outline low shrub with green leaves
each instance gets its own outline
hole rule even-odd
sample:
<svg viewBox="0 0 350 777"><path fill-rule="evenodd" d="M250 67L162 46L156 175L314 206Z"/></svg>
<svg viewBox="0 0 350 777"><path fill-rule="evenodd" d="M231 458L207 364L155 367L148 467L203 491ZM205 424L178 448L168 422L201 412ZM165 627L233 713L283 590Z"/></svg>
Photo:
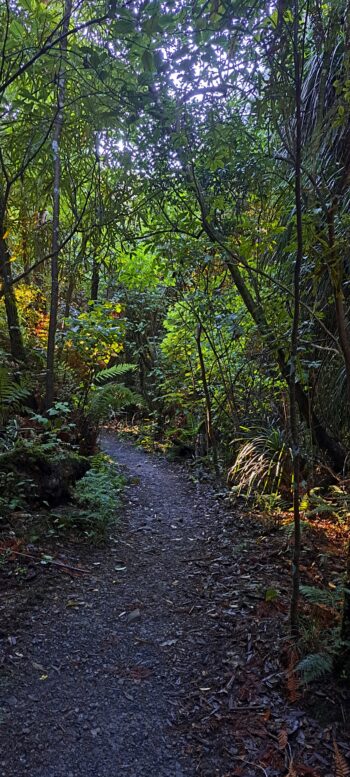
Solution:
<svg viewBox="0 0 350 777"><path fill-rule="evenodd" d="M114 462L106 455L100 454L92 458L92 467L75 485L72 495L74 506L68 513L65 523L82 532L88 537L103 537L108 527L116 521L121 503L121 495L125 481L123 475L117 470Z"/></svg>

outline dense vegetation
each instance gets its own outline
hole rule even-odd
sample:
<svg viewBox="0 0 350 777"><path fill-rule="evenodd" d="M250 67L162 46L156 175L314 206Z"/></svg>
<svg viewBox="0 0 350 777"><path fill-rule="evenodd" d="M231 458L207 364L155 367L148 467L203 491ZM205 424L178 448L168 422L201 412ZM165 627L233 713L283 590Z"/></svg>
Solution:
<svg viewBox="0 0 350 777"><path fill-rule="evenodd" d="M0 383L2 510L5 515L40 499L58 504L88 467L95 449L99 426L112 417L142 426L142 434L178 454L196 457L229 482L234 491L268 510L293 510L294 530L291 611L291 631L297 635L302 518L327 512L345 525L348 517L348 447L350 431L349 235L350 149L350 13L346 2L251 3L232 0L175 0L140 2L6 0L0 11L0 194L1 354ZM349 559L341 629L336 645L337 667L342 671L349 660L350 626L350 563ZM76 498L88 515L90 491L104 491L107 475L96 465L75 486ZM43 454L57 475L39 495L36 473L41 471ZM24 454L33 462L27 474L20 465ZM108 493L102 510L111 513Z"/></svg>

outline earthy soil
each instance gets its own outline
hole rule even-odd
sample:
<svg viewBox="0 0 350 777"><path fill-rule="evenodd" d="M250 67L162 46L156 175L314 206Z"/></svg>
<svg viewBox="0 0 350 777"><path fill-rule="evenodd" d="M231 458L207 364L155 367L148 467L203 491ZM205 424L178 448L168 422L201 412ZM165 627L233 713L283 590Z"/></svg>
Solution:
<svg viewBox="0 0 350 777"><path fill-rule="evenodd" d="M105 434L102 447L124 467L129 477L123 517L106 544L92 548L77 544L58 549L58 557L69 569L26 563L22 579L3 570L3 589L0 601L2 657L0 744L0 777L226 777L264 774L273 777L288 775L292 757L297 776L328 777L335 774L333 763L333 734L344 757L349 755L349 698L346 690L321 682L303 699L293 671L294 659L286 640L290 550L271 527L267 530L228 509L208 483L194 482L184 469Z"/></svg>

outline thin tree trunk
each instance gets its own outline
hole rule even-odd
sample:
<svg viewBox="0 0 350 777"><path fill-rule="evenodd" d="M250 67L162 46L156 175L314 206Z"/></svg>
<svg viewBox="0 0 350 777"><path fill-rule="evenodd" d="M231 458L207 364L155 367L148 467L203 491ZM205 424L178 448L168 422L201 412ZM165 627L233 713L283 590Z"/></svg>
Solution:
<svg viewBox="0 0 350 777"><path fill-rule="evenodd" d="M26 354L24 346L17 305L14 288L11 284L12 279L10 256L5 239L0 236L0 274L3 287L4 299L8 327L11 355L17 361L26 363ZM0 235L4 235L4 228L0 224Z"/></svg>
<svg viewBox="0 0 350 777"><path fill-rule="evenodd" d="M330 435L321 422L313 409L310 411L308 396L303 389L299 382L295 386L296 399L301 416L311 432L314 441L320 449L326 452L337 472L341 472L343 470L346 457L346 453L341 443ZM253 299L247 286L233 258L228 256L226 263L232 278L248 311L256 324L260 335L268 340L271 336L271 334L262 309ZM282 349L278 349L277 356L277 360L280 371L289 387L290 373L285 355Z"/></svg>
<svg viewBox="0 0 350 777"><path fill-rule="evenodd" d="M350 342L347 319L344 301L344 295L342 287L342 270L336 255L336 248L334 218L337 207L337 201L334 201L333 205L328 211L327 216L329 255L328 270L334 296L336 319L340 345L343 353L347 382L347 390L348 400L350 400Z"/></svg>
<svg viewBox="0 0 350 777"><path fill-rule="evenodd" d="M64 314L65 318L69 318L70 314L70 310L75 286L75 277L73 271L70 275L68 284L67 286L65 304L65 310Z"/></svg>
<svg viewBox="0 0 350 777"><path fill-rule="evenodd" d="M60 44L61 54L58 75L58 109L55 121L52 145L54 162L53 210L52 237L51 285L50 314L47 350L46 386L45 406L47 410L53 403L54 392L55 347L58 313L59 291L59 269L58 265L59 253L60 202L61 170L60 143L64 119L64 111L66 79L63 59L67 51L67 34L70 22L72 7L72 0L65 0L64 20L62 27L62 33L64 37Z"/></svg>
<svg viewBox="0 0 350 777"><path fill-rule="evenodd" d="M220 471L218 461L216 437L212 419L212 412L211 399L207 380L206 371L201 343L202 325L198 324L196 335L197 350L200 364L201 375L205 399L206 419L206 430L208 442L212 452L215 474L219 477Z"/></svg>
<svg viewBox="0 0 350 777"><path fill-rule="evenodd" d="M94 301L98 301L99 281L100 280L99 273L99 264L97 260L96 255L94 255L92 269L91 284L90 299Z"/></svg>
<svg viewBox="0 0 350 777"><path fill-rule="evenodd" d="M293 464L293 507L294 529L294 544L292 564L292 587L290 609L290 623L292 636L298 636L298 618L300 575L301 532L299 484L300 478L300 453L296 389L297 381L297 359L299 336L300 308L300 282L303 254L302 196L301 181L302 115L301 111L302 99L301 95L302 79L302 57L299 46L299 2L295 0L294 7L293 50L295 87L295 129L296 133L295 146L295 194L297 247L295 260L293 288L294 292L294 304L291 342L289 393L290 403L290 422Z"/></svg>

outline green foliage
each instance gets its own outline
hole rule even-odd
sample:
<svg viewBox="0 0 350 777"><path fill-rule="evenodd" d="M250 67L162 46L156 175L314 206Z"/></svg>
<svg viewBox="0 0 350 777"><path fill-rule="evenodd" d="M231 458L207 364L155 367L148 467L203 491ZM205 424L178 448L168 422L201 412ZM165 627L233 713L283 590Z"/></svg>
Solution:
<svg viewBox="0 0 350 777"><path fill-rule="evenodd" d="M93 373L98 368L108 364L111 358L119 354L123 349L122 341L125 324L121 316L122 306L116 302L107 302L101 303L95 302L90 304L88 311L79 314L67 322L67 329L65 341L66 356L68 363L74 364L74 355L78 355L88 371Z"/></svg>
<svg viewBox="0 0 350 777"><path fill-rule="evenodd" d="M247 439L240 447L234 464L229 471L229 482L234 483L234 492L239 495L243 493L248 498L253 495L267 493L278 494L282 484L286 489L290 488L290 452L285 440L284 434L277 428L270 426L259 430L246 428L244 437L234 441L236 445Z"/></svg>
<svg viewBox="0 0 350 777"><path fill-rule="evenodd" d="M336 518L340 524L346 524L350 514L350 494L346 483L343 485L331 485L325 495L324 490L318 487L313 488L310 492L307 508L307 516L312 517L319 515L323 515Z"/></svg>
<svg viewBox="0 0 350 777"><path fill-rule="evenodd" d="M3 424L7 421L11 414L18 412L23 409L24 403L30 392L27 387L13 380L6 367L0 367L0 423Z"/></svg>
<svg viewBox="0 0 350 777"><path fill-rule="evenodd" d="M117 412L129 406L136 405L134 406L143 407L143 398L138 394L123 384L107 384L106 386L98 387L92 391L88 407L88 413L94 421L100 422L108 420L112 412Z"/></svg>
<svg viewBox="0 0 350 777"><path fill-rule="evenodd" d="M116 412L133 405L140 407L144 404L143 399L140 395L122 383L117 382L119 377L131 372L135 370L135 365L126 363L112 366L97 373L92 387L90 392L88 406L88 414L94 422L100 422L108 419L112 412Z"/></svg>
<svg viewBox="0 0 350 777"><path fill-rule="evenodd" d="M97 374L94 379L95 384L100 384L109 382L114 380L136 369L136 364L131 364L124 363L113 366L106 369L100 370Z"/></svg>
<svg viewBox="0 0 350 777"><path fill-rule="evenodd" d="M300 593L311 603L324 605L334 609L340 610L341 603L343 598L343 586L339 585L329 589L321 589L312 586L300 585Z"/></svg>
<svg viewBox="0 0 350 777"><path fill-rule="evenodd" d="M72 499L78 509L73 509L68 512L68 517L65 521L65 525L71 527L89 537L103 538L107 530L117 519L121 504L120 498L125 480L123 476L117 471L115 463L106 456L100 455L92 458L92 467L76 485L72 494Z"/></svg>
<svg viewBox="0 0 350 777"><path fill-rule="evenodd" d="M335 667L335 659L343 644L341 640L339 623L344 596L344 585L339 583L329 588L322 589L312 586L300 585L300 593L315 610L311 615L303 616L301 620L301 633L299 643L301 650L306 653L296 667L304 683L310 683L331 672Z"/></svg>
<svg viewBox="0 0 350 777"><path fill-rule="evenodd" d="M329 654L323 653L316 653L308 655L297 663L296 669L300 674L304 683L309 683L319 679L332 672L333 664L333 659Z"/></svg>
<svg viewBox="0 0 350 777"><path fill-rule="evenodd" d="M25 478L19 479L17 474L0 470L0 519L7 519L10 512L25 508L27 504L28 494L32 497L36 496L37 489L34 480L29 477Z"/></svg>

